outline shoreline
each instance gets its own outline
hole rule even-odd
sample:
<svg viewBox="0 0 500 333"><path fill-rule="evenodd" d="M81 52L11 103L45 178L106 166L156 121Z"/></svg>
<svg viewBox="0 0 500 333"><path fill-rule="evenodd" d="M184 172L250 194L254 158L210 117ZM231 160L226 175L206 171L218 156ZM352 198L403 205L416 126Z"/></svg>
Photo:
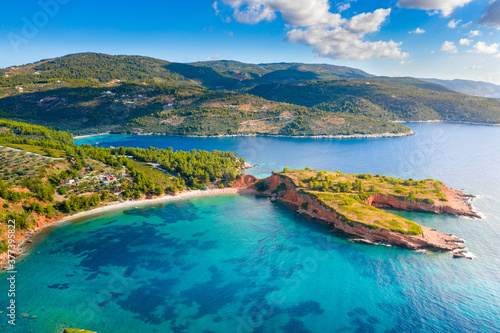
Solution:
<svg viewBox="0 0 500 333"><path fill-rule="evenodd" d="M182 135L163 133L156 133L152 132L148 133L136 133L132 134L122 133L116 133L112 131L94 134L82 135L73 137L74 140L97 136L104 135L119 135L142 136L166 136L177 137L200 138L222 138L245 137L274 137L287 138L336 139L366 139L391 138L411 136L416 134L412 129L408 132L400 133L390 133L390 132L370 134L332 135L305 135L297 136L274 134L259 133L237 134L205 135ZM429 123L449 123L482 126L487 126L500 127L500 123L491 123L469 122L462 121L442 120L435 119L437 120L416 120L412 121L390 120L388 121L396 124Z"/></svg>
<svg viewBox="0 0 500 333"><path fill-rule="evenodd" d="M405 121L393 120L389 122L392 122L397 124L414 123L449 123L462 124L471 125L488 126L492 126L496 127L500 126L500 123L490 123L470 122L461 121L443 120L425 120Z"/></svg>
<svg viewBox="0 0 500 333"><path fill-rule="evenodd" d="M77 136L73 136L74 141L76 139L81 139L91 137L103 135L107 135L112 133L109 131L107 132L93 134L81 135Z"/></svg>
<svg viewBox="0 0 500 333"><path fill-rule="evenodd" d="M256 190L248 188L227 188L223 189L195 190L181 193L175 196L167 195L152 199L145 199L111 203L104 206L81 212L71 215L65 216L61 218L50 222L27 233L23 239L18 243L15 254L16 260L24 253L23 248L28 244L27 241L34 237L43 230L51 226L54 226L62 223L97 214L116 210L120 210L129 208L133 208L137 206L144 206L171 201L176 200L207 196L229 194L257 194ZM9 259L7 255L8 251L0 254L0 271L7 271L4 267Z"/></svg>
<svg viewBox="0 0 500 333"><path fill-rule="evenodd" d="M363 134L341 135L322 135L300 136L296 136L273 134L259 134L255 133L247 134L233 134L211 135L179 135L163 133L147 133L135 134L113 133L110 132L83 136L77 136L73 138L74 140L88 137L111 134L112 135L148 136L167 136L176 137L199 138L222 138L245 137L269 137L292 138L296 138L305 139L309 138L314 139L367 139L384 138L403 137L415 135L415 131L411 130L409 132L399 133L391 133Z"/></svg>

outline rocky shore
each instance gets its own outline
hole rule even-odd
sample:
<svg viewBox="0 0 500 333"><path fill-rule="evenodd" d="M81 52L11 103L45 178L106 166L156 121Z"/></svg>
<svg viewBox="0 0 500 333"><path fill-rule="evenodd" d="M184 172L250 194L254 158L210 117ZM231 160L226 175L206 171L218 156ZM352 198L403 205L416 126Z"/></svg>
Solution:
<svg viewBox="0 0 500 333"><path fill-rule="evenodd" d="M346 217L312 196L297 191L295 185L288 179L275 174L265 180L270 187L265 193L274 201L278 200L286 203L297 209L299 213L305 214L325 224L329 225L350 235L354 236L353 241L371 244L392 245L403 247L415 250L425 250L462 253L465 247L464 241L454 236L440 232L434 229L421 226L423 232L418 235L411 235L383 229L373 229L345 219ZM472 196L450 189L443 185L442 189L448 201L442 201L431 204L409 202L390 196L386 196L376 193L367 198L365 202L376 207L388 207L413 211L421 211L458 216L463 216L475 218L480 218L478 214L473 211L470 202ZM275 193L280 183L286 185L286 190Z"/></svg>

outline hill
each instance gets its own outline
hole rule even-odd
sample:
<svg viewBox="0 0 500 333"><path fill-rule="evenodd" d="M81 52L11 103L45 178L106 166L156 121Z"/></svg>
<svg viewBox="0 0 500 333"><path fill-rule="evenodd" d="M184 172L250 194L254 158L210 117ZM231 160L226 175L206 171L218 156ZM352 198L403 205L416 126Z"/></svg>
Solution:
<svg viewBox="0 0 500 333"><path fill-rule="evenodd" d="M500 100L469 96L451 91L441 86L413 79L399 78L375 78L360 80L356 79L328 81L314 81L297 84L264 84L253 88L249 92L267 99L318 108L326 111L359 114L376 117L387 120L412 121L439 120L490 123L500 123Z"/></svg>
<svg viewBox="0 0 500 333"><path fill-rule="evenodd" d="M286 135L368 135L384 133L399 134L411 131L406 127L380 120L374 121L362 115L332 114L291 104L271 102L260 97L241 92L222 90L213 90L237 85L240 81L216 68L174 63L138 56L112 56L100 54L85 53L72 55L19 67L6 69L6 76L0 78L0 91L4 94L0 101L0 117L36 123L59 128L81 134L106 131L133 133L159 133L181 135L263 134ZM268 71L268 81L285 79L290 73ZM305 74L301 72L294 78L298 79Z"/></svg>
<svg viewBox="0 0 500 333"><path fill-rule="evenodd" d="M434 83L448 88L454 91L473 96L485 97L490 98L500 98L500 86L492 83L480 81L464 80L457 79L453 80L444 80L428 78L424 78L420 80Z"/></svg>
<svg viewBox="0 0 500 333"><path fill-rule="evenodd" d="M431 120L435 119L491 123L499 123L499 101L463 95L437 84L409 78L376 78L360 70L346 67L318 64L281 63L267 64L247 64L234 61L216 61L181 64L142 56L110 55L94 53L80 53L2 70L0 80L0 117L41 124L83 134L106 131L134 133L159 133L183 135L269 134L276 135L368 135L409 133L409 129L387 121Z"/></svg>

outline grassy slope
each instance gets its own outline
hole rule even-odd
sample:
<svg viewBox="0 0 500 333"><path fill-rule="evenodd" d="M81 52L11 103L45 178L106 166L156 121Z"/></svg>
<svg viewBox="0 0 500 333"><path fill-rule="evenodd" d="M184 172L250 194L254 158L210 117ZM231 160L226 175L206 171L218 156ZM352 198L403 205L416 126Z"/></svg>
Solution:
<svg viewBox="0 0 500 333"><path fill-rule="evenodd" d="M438 200L445 200L440 190L441 182L429 179L419 181L398 179L382 176L344 174L339 172L333 172L306 170L288 170L278 173L281 177L289 178L300 192L314 197L327 206L333 208L336 212L345 217L348 223L357 223L372 229L384 229L407 234L421 234L421 229L419 225L411 221L368 205L363 201L373 193L379 193L396 197L402 200L407 200L413 202L421 202L432 203ZM356 181L362 184L360 188L353 187Z"/></svg>

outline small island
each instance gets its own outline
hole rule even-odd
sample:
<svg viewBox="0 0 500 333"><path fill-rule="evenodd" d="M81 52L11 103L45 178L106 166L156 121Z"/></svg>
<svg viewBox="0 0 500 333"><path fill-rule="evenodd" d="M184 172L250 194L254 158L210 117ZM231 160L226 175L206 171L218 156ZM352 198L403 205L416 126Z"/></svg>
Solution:
<svg viewBox="0 0 500 333"><path fill-rule="evenodd" d="M481 217L472 210L470 202L473 196L449 188L440 181L429 179L416 181L412 179L404 180L379 175L363 174L355 175L338 172L316 171L307 168L303 170L290 170L286 168L281 172L274 172L272 176L256 183L257 189L270 196L272 201L280 201L291 204L301 212L356 237L353 241L375 244L389 244L417 250L454 251L457 257L463 255L464 246L463 241L454 236L429 228L383 210L380 208L391 208L414 211L419 211L475 218Z"/></svg>

